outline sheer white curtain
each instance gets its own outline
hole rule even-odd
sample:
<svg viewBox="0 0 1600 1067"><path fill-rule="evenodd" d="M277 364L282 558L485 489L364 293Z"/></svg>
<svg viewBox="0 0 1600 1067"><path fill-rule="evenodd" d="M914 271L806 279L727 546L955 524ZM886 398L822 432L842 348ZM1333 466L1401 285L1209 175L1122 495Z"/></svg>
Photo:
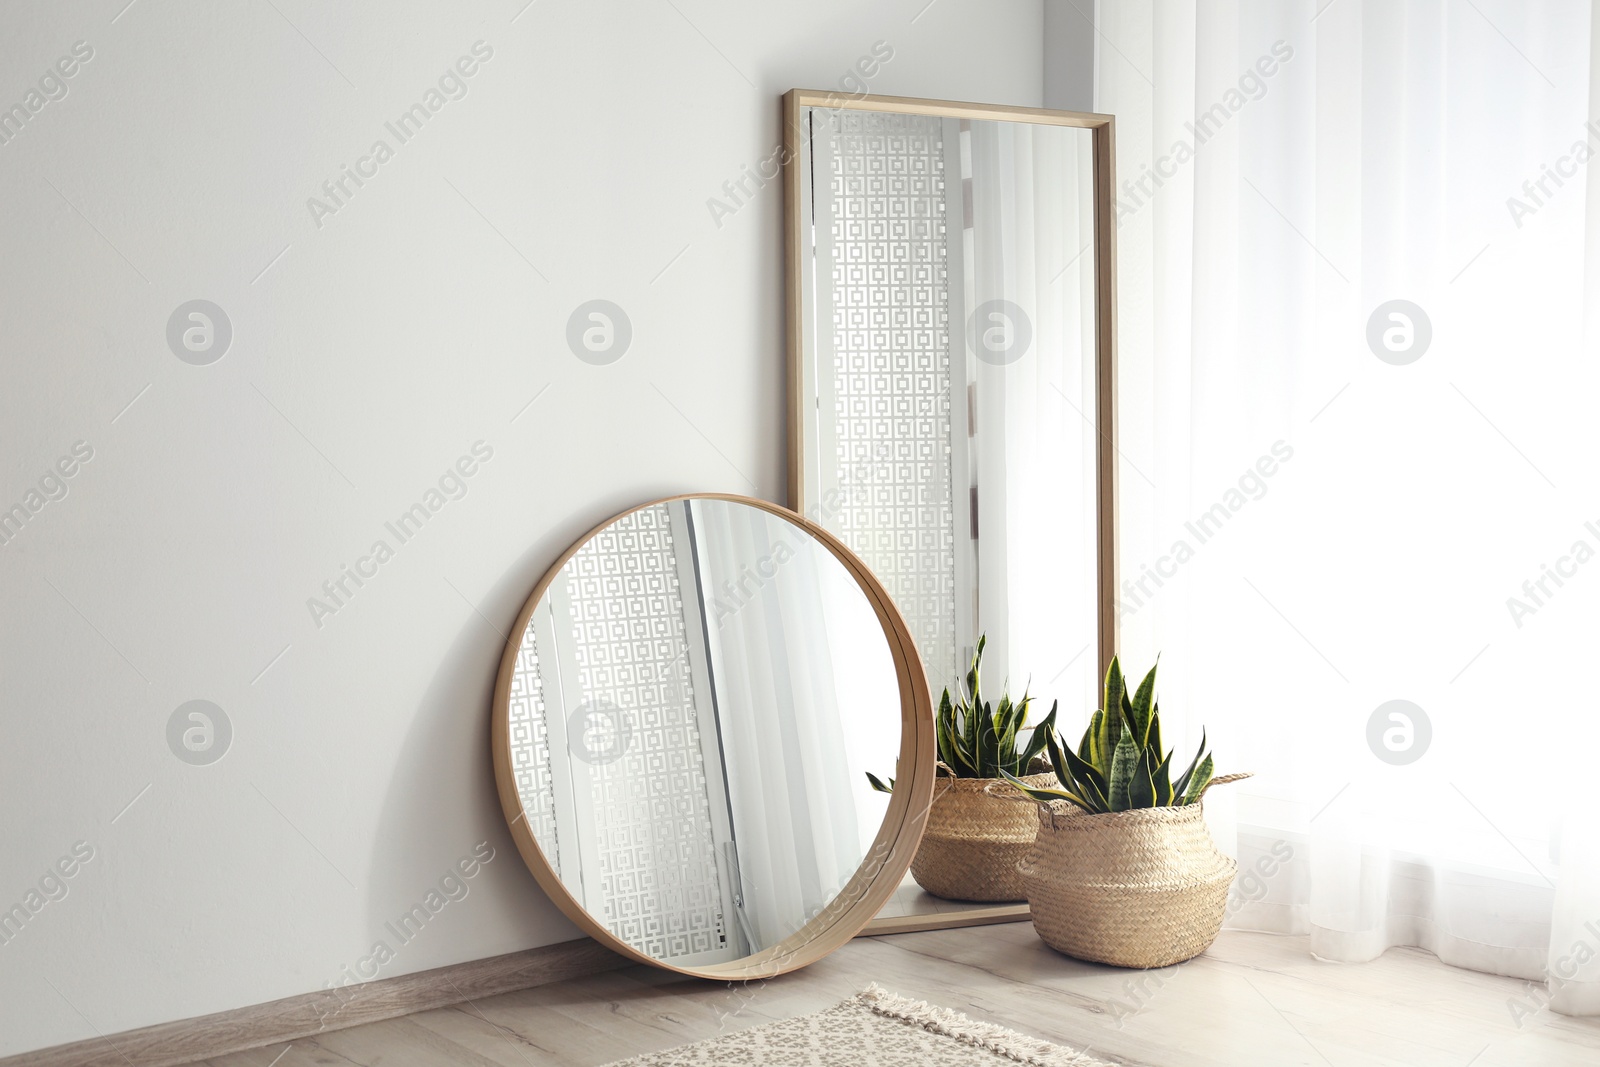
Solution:
<svg viewBox="0 0 1600 1067"><path fill-rule="evenodd" d="M710 657L748 935L758 950L777 943L825 907L857 870L870 839L858 814L859 798L868 792L864 769L892 776L898 725L898 691L892 657L869 602L844 569L825 549L787 522L749 508L691 506ZM838 758L846 750L861 754L870 768Z"/></svg>
<svg viewBox="0 0 1600 1067"><path fill-rule="evenodd" d="M1059 696L1068 708L1082 707L1095 691L1095 434L1093 429L1095 300L1092 242L1092 141L1090 131L1065 127L982 121L963 124L962 164L970 192L961 258L964 306L972 310L967 378L973 385L969 464L978 502L977 574L978 632L986 634L990 684L1004 670L1016 697L1031 683L1033 693Z"/></svg>
<svg viewBox="0 0 1600 1067"><path fill-rule="evenodd" d="M1450 963L1530 980L1506 1006L1513 1023L1547 1007L1573 1014L1600 1013L1600 823L1593 800L1599 717L1591 674L1600 604L1600 490L1592 438L1597 390L1594 323L1600 196L1591 17L1588 2L1329 0L1262 3L1099 0L1096 109L1118 116L1123 654L1140 671L1161 651L1162 710L1193 746L1206 725L1222 771L1253 770L1259 777L1208 798L1208 816L1243 868L1233 924L1309 935L1316 955L1359 962L1396 945L1421 945Z"/></svg>

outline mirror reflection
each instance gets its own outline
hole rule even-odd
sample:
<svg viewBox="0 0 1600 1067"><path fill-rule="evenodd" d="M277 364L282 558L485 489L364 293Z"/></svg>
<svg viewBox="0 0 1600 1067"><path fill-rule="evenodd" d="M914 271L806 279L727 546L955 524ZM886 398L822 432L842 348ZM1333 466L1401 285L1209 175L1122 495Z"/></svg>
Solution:
<svg viewBox="0 0 1600 1067"><path fill-rule="evenodd" d="M901 696L888 641L865 591L832 553L795 522L732 499L693 498L649 505L623 516L590 537L552 578L520 638L509 700L510 757L525 818L551 869L591 917L640 953L681 967L726 963L757 954L795 933L834 899L872 848L886 805L866 784L865 770L894 765L901 742Z"/></svg>
<svg viewBox="0 0 1600 1067"><path fill-rule="evenodd" d="M817 518L862 558L889 590L916 637L933 694L954 683L981 633L988 634L988 663L1014 686L1092 708L1097 684L1096 437L1097 268L1092 130L1077 126L871 109L801 106L796 159L800 189L791 224L800 252L794 507Z"/></svg>

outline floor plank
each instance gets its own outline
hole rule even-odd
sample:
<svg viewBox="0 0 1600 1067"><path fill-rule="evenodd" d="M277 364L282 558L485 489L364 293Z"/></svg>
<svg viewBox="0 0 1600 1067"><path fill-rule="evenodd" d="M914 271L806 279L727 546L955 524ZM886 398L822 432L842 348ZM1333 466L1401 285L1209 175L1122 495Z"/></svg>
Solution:
<svg viewBox="0 0 1600 1067"><path fill-rule="evenodd" d="M491 997L312 1038L213 1061L217 1067L556 1067L590 1067L829 1007L875 981L886 988L1127 1064L1237 1067L1241 1064L1401 1067L1591 1067L1600 1061L1600 1023L1540 1012L1518 1026L1508 1005L1525 993L1521 982L1451 968L1419 950L1393 950L1369 964L1333 964L1310 956L1307 939L1228 931L1203 957L1163 972L1132 972L1071 960L1042 945L1028 923L861 938L805 971L758 983L708 983L642 967Z"/></svg>

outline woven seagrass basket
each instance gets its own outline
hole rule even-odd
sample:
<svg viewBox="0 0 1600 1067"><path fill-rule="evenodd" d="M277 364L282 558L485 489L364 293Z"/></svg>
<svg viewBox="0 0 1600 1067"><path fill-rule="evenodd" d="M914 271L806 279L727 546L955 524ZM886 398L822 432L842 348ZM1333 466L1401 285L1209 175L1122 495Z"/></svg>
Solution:
<svg viewBox="0 0 1600 1067"><path fill-rule="evenodd" d="M934 797L925 831L910 868L917 883L930 894L947 899L988 902L1021 902L1027 898L1017 866L1032 849L1039 824L1032 802L1020 803L1021 795L1003 779L940 777L935 780ZM1038 788L1058 786L1053 772L1026 776L1022 780ZM1008 792L1010 796L990 794L990 788Z"/></svg>
<svg viewBox="0 0 1600 1067"><path fill-rule="evenodd" d="M1196 957L1212 944L1220 930L1237 864L1219 852L1205 824L1201 803L1089 815L1067 801L1037 804L1038 832L1034 846L1019 868L1036 932L1051 948L1079 959L1141 969L1166 967ZM1245 778L1246 774L1216 779L1213 784Z"/></svg>

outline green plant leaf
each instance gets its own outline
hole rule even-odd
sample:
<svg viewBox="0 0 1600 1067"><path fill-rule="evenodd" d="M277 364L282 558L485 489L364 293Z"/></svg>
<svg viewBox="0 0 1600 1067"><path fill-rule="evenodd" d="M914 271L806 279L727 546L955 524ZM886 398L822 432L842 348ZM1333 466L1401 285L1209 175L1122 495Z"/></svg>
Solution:
<svg viewBox="0 0 1600 1067"><path fill-rule="evenodd" d="M887 785L876 776L870 772L866 772L869 783L874 790L885 793L893 793L894 779L890 778Z"/></svg>
<svg viewBox="0 0 1600 1067"><path fill-rule="evenodd" d="M1152 758L1149 750L1142 750L1135 767L1129 787L1128 809L1133 810L1151 808L1155 806L1156 798L1153 776Z"/></svg>
<svg viewBox="0 0 1600 1067"><path fill-rule="evenodd" d="M979 695L980 689L980 673L981 659L986 641L986 635L981 635L975 649L974 656L966 677L967 691L965 702L971 705L977 705L980 701Z"/></svg>
<svg viewBox="0 0 1600 1067"><path fill-rule="evenodd" d="M946 687L941 694L936 723L936 748L941 762L958 778L993 778L1003 771L1025 776L1044 752L1049 738L1054 736L1060 702L1055 702L1042 723L1029 727L1029 718L1035 698L1025 689L1020 699L1013 700L1004 685L997 702L984 701L981 694L981 659L988 639L981 634L964 678L967 689L965 697Z"/></svg>
<svg viewBox="0 0 1600 1067"><path fill-rule="evenodd" d="M1135 736L1135 741L1141 749L1147 747L1151 722L1157 671L1157 667L1152 667L1143 680L1128 705L1129 720Z"/></svg>
<svg viewBox="0 0 1600 1067"><path fill-rule="evenodd" d="M1133 778L1141 755L1140 751L1134 744L1131 735L1123 733L1120 737L1112 759L1111 772L1108 779L1108 800L1110 810L1115 812L1128 810L1131 803L1130 797Z"/></svg>
<svg viewBox="0 0 1600 1067"><path fill-rule="evenodd" d="M1152 776L1155 790L1155 806L1169 806L1173 805L1174 790L1170 778L1170 767L1172 752L1168 753L1157 766ZM1155 751L1147 748L1147 752Z"/></svg>
<svg viewBox="0 0 1600 1067"><path fill-rule="evenodd" d="M1103 706L1102 710L1120 708L1126 689L1126 683L1123 676L1119 658L1114 655L1108 668L1104 685Z"/></svg>
<svg viewBox="0 0 1600 1067"><path fill-rule="evenodd" d="M952 719L952 708L949 688L945 687L936 715L936 729L937 747L940 759L948 764L953 754L951 723Z"/></svg>
<svg viewBox="0 0 1600 1067"><path fill-rule="evenodd" d="M1109 769L1101 747L1101 739L1103 720L1103 711L1095 710L1092 715L1079 749L1080 758L1105 774Z"/></svg>
<svg viewBox="0 0 1600 1067"><path fill-rule="evenodd" d="M1214 772L1213 757L1208 753L1188 783L1182 801L1183 805L1191 804L1199 800L1210 782Z"/></svg>
<svg viewBox="0 0 1600 1067"><path fill-rule="evenodd" d="M1100 772L1089 765L1068 750L1064 754L1072 780L1072 787L1100 812L1109 810L1109 790L1107 780Z"/></svg>
<svg viewBox="0 0 1600 1067"><path fill-rule="evenodd" d="M975 762L979 771L979 777L994 777L993 770L997 763L998 739L995 730L996 722L991 705L985 704L977 716L977 743L975 747Z"/></svg>
<svg viewBox="0 0 1600 1067"><path fill-rule="evenodd" d="M1058 702L1054 702L1050 711L1043 721L1033 728L1028 741L1018 760L1018 774L1026 774L1034 761L1045 748L1047 742L1054 733L1058 707Z"/></svg>
<svg viewBox="0 0 1600 1067"><path fill-rule="evenodd" d="M1062 761L1066 766L1066 773L1070 775L1072 780L1092 786L1094 790L1104 796L1108 790L1107 778L1098 770L1068 749L1063 749L1061 753ZM1062 775L1058 770L1058 778ZM1064 782L1070 779L1062 778Z"/></svg>
<svg viewBox="0 0 1600 1067"><path fill-rule="evenodd" d="M1089 779L1075 781L1074 787L1084 798L1089 804L1088 810L1094 813L1105 813L1111 811L1106 791L1098 787L1095 780Z"/></svg>
<svg viewBox="0 0 1600 1067"><path fill-rule="evenodd" d="M1047 802L1055 800L1066 800L1092 814L1094 810L1081 798L1076 794L1064 789L1053 789L1030 786L1009 772L1002 771L1001 776L1026 795L1034 800Z"/></svg>
<svg viewBox="0 0 1600 1067"><path fill-rule="evenodd" d="M1011 723L1005 732L1000 735L998 739L996 764L997 768L1002 767L1016 769L1017 756L1015 731L1016 727L1015 723Z"/></svg>
<svg viewBox="0 0 1600 1067"><path fill-rule="evenodd" d="M1053 773L1062 786L1070 786L1074 780L1063 757L1063 750L1055 736L1051 734L1046 736L1046 745L1049 762Z"/></svg>
<svg viewBox="0 0 1600 1067"><path fill-rule="evenodd" d="M955 740L954 761L947 761L957 777L981 777L977 763L976 756L956 736Z"/></svg>
<svg viewBox="0 0 1600 1067"><path fill-rule="evenodd" d="M1109 774L1109 768L1114 759L1122 731L1123 719L1120 710L1126 698L1125 684L1118 659L1114 656L1105 682L1104 705L1101 710L1099 741L1096 764Z"/></svg>
<svg viewBox="0 0 1600 1067"><path fill-rule="evenodd" d="M980 734L981 728L981 704L975 701L961 707L962 729L958 735L968 753L975 768L979 767L981 762ZM975 777L981 775L975 771Z"/></svg>
<svg viewBox="0 0 1600 1067"><path fill-rule="evenodd" d="M1206 749L1206 735L1203 729L1202 740L1194 758L1189 766L1174 785L1174 794L1179 804L1183 803L1183 799L1187 787Z"/></svg>
<svg viewBox="0 0 1600 1067"><path fill-rule="evenodd" d="M957 777L978 777L971 752L965 747L956 732L952 721L945 721L940 729L944 743L940 746L943 754L943 760Z"/></svg>
<svg viewBox="0 0 1600 1067"><path fill-rule="evenodd" d="M994 757L996 766L1006 766L1014 761L1014 748L1018 706L1011 701L1007 693L1003 692L996 710L994 728L996 742Z"/></svg>
<svg viewBox="0 0 1600 1067"><path fill-rule="evenodd" d="M1122 729L1125 735L1129 737L1136 750L1142 753L1145 747L1132 720L1132 714L1131 705L1125 705L1122 714Z"/></svg>

